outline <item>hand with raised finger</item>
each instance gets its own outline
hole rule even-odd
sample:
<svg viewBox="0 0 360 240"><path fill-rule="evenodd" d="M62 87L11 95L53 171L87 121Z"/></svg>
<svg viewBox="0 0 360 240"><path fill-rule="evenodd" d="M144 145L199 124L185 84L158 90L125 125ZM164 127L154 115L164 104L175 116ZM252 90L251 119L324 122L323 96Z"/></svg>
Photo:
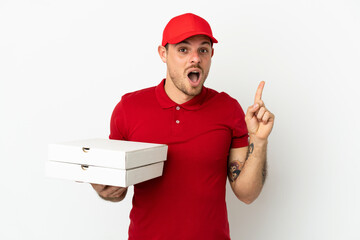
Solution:
<svg viewBox="0 0 360 240"><path fill-rule="evenodd" d="M120 187L105 185L91 183L91 184L94 189L102 199L109 201L116 202L123 200L126 195L127 191L127 187Z"/></svg>
<svg viewBox="0 0 360 240"><path fill-rule="evenodd" d="M265 83L264 81L261 81L257 89L255 97L254 104L248 108L245 117L246 122L248 131L250 136L253 136L261 140L266 140L270 134L274 124L274 120L275 116L266 108L264 103L261 98L262 98L262 94Z"/></svg>

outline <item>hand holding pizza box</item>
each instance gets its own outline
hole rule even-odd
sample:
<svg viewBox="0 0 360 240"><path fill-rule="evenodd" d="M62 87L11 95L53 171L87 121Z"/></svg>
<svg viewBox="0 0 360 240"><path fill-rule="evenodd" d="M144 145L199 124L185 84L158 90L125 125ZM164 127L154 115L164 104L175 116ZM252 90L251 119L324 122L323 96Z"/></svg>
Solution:
<svg viewBox="0 0 360 240"><path fill-rule="evenodd" d="M46 172L47 176L84 182L106 185L125 187L151 179L162 175L164 163L167 157L168 145L127 141L104 139L87 139L85 140L73 141L48 145L48 160L46 163Z"/></svg>

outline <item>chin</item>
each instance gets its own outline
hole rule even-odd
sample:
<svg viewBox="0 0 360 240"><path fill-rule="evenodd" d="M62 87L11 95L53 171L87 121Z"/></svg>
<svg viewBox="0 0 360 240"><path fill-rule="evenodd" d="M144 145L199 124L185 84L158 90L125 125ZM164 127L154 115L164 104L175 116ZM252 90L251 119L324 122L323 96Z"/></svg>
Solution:
<svg viewBox="0 0 360 240"><path fill-rule="evenodd" d="M187 91L187 95L192 96L196 96L200 94L203 86L202 85L197 88L196 89L192 88L191 87L190 91Z"/></svg>

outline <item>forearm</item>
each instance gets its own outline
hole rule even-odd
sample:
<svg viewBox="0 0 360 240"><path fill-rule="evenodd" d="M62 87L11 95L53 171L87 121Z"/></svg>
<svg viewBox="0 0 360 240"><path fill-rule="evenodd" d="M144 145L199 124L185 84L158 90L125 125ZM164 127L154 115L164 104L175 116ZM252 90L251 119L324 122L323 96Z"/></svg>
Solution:
<svg viewBox="0 0 360 240"><path fill-rule="evenodd" d="M254 137L250 136L248 150L247 155L243 164L241 164L239 175L234 178L230 178L233 189L238 198L243 201L247 203L251 203L257 198L261 191L266 178L267 172L266 154L267 150L267 140L260 140ZM232 160L229 161L236 161L236 159Z"/></svg>

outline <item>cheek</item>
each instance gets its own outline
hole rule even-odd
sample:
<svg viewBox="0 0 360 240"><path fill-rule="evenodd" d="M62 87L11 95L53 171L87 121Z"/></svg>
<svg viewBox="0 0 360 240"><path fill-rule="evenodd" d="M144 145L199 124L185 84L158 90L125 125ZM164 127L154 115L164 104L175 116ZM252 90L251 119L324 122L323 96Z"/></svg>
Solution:
<svg viewBox="0 0 360 240"><path fill-rule="evenodd" d="M177 57L172 57L167 60L171 63L172 68L173 67L176 67L181 65L181 59L180 59Z"/></svg>
<svg viewBox="0 0 360 240"><path fill-rule="evenodd" d="M209 70L211 65L211 58L206 58L202 60L203 64L203 68L207 70Z"/></svg>
<svg viewBox="0 0 360 240"><path fill-rule="evenodd" d="M184 60L180 59L173 59L172 63L172 67L173 71L177 72L179 74L183 74L186 68L186 65Z"/></svg>
<svg viewBox="0 0 360 240"><path fill-rule="evenodd" d="M208 69L210 69L211 63L211 58L209 58L207 62Z"/></svg>

